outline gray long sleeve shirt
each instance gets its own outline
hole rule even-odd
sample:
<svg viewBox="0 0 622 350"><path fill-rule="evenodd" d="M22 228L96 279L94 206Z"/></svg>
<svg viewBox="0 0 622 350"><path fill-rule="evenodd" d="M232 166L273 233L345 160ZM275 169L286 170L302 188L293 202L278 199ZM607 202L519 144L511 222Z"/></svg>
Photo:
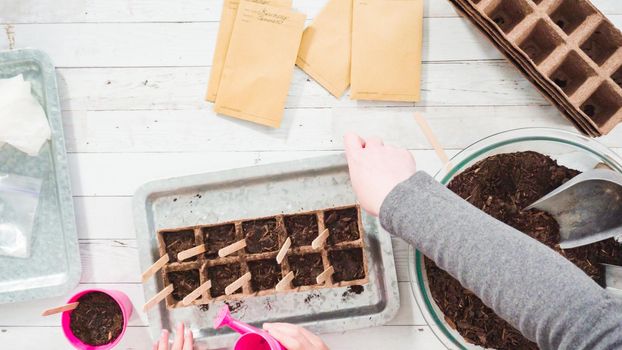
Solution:
<svg viewBox="0 0 622 350"><path fill-rule="evenodd" d="M409 179L396 186L383 202L380 212L381 224L387 231L404 239L436 263L478 296L499 315L544 349L622 349L622 301L613 297L591 279L580 269L551 249L526 235L484 213L441 185L426 173L418 172Z"/></svg>

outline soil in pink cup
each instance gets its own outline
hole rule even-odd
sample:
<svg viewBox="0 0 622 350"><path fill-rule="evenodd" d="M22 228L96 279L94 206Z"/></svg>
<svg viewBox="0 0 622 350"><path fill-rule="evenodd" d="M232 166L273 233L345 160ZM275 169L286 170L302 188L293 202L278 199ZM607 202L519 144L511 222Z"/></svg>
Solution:
<svg viewBox="0 0 622 350"><path fill-rule="evenodd" d="M118 343L126 329L128 319L131 314L132 307L126 295L117 291L91 290L78 293L71 298L70 302L78 301L80 305L75 309L62 314L62 323L64 332L68 339L77 349L90 350L103 350L110 349Z"/></svg>

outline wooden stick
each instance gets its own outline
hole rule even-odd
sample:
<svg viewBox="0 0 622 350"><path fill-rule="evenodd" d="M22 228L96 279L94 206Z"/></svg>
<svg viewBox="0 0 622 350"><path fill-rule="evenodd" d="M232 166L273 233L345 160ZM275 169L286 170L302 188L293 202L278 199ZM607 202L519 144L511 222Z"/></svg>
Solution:
<svg viewBox="0 0 622 350"><path fill-rule="evenodd" d="M219 250L218 253L219 257L225 257L241 249L246 247L246 243L245 238L241 240L236 242Z"/></svg>
<svg viewBox="0 0 622 350"><path fill-rule="evenodd" d="M434 149L437 155L441 161L447 172L451 167L451 165L448 157L428 123L425 117L420 113L416 112L414 115L416 121L427 139Z"/></svg>
<svg viewBox="0 0 622 350"><path fill-rule="evenodd" d="M207 250L204 244L197 246L183 251L178 253L177 257L178 261L182 261L190 258L203 253Z"/></svg>
<svg viewBox="0 0 622 350"><path fill-rule="evenodd" d="M320 235L313 240L311 245L313 249L317 249L323 247L329 235L329 229L325 228Z"/></svg>
<svg viewBox="0 0 622 350"><path fill-rule="evenodd" d="M294 271L290 271L282 280L278 282L275 288L277 292L283 291L287 289L289 289L291 281L293 280L295 276L293 272Z"/></svg>
<svg viewBox="0 0 622 350"><path fill-rule="evenodd" d="M289 236L281 248L279 252L276 257L276 261L278 264L282 264L281 263L285 257L287 252L291 245L291 239Z"/></svg>
<svg viewBox="0 0 622 350"><path fill-rule="evenodd" d="M235 281L233 282L225 288L225 293L226 295L230 295L232 294L240 288L251 279L251 272L247 272L242 276Z"/></svg>
<svg viewBox="0 0 622 350"><path fill-rule="evenodd" d="M185 297L183 298L182 302L185 306L189 305L195 300L203 293L211 288L212 284L210 279L196 289Z"/></svg>
<svg viewBox="0 0 622 350"><path fill-rule="evenodd" d="M329 266L329 268L328 268L316 277L316 282L317 284L321 284L325 282L328 278L330 276L334 273L334 269L333 266Z"/></svg>
<svg viewBox="0 0 622 350"><path fill-rule="evenodd" d="M168 254L166 254L160 258L142 274L141 278L141 282L144 283L151 277L167 263L169 262L169 258Z"/></svg>
<svg viewBox="0 0 622 350"><path fill-rule="evenodd" d="M144 304L143 308L143 312L146 312L154 306L159 303L172 293L174 289L172 284L170 284L162 290Z"/></svg>
<svg viewBox="0 0 622 350"><path fill-rule="evenodd" d="M61 306L52 308L44 311L41 315L43 316L47 316L55 314L62 312L73 310L79 305L79 302L74 302Z"/></svg>

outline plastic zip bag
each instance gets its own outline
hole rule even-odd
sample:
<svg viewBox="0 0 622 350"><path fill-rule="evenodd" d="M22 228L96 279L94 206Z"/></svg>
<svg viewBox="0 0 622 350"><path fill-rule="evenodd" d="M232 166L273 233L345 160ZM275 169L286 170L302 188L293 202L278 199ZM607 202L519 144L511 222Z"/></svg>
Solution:
<svg viewBox="0 0 622 350"><path fill-rule="evenodd" d="M32 231L40 195L42 180L37 178L8 174L0 173L0 255L24 258L29 257L31 241Z"/></svg>

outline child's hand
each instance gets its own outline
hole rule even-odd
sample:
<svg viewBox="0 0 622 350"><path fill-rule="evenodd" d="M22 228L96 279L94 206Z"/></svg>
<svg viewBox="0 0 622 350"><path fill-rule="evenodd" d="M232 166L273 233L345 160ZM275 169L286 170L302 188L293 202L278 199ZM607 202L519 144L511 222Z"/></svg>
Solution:
<svg viewBox="0 0 622 350"><path fill-rule="evenodd" d="M318 336L303 328L292 324L284 323L264 323L263 328L265 330L282 344L286 348L289 350L329 350Z"/></svg>
<svg viewBox="0 0 622 350"><path fill-rule="evenodd" d="M344 136L345 149L353 188L362 208L374 216L378 216L382 204L385 198L394 187L414 174L416 170L415 160L407 150L384 145L380 138L369 138L365 140L354 134L349 133Z"/></svg>
<svg viewBox="0 0 622 350"><path fill-rule="evenodd" d="M188 329L184 331L184 323L179 323L176 331L177 337L174 342L171 348L169 348L169 333L166 329L162 331L160 339L154 343L152 350L193 350L193 336L192 331Z"/></svg>

